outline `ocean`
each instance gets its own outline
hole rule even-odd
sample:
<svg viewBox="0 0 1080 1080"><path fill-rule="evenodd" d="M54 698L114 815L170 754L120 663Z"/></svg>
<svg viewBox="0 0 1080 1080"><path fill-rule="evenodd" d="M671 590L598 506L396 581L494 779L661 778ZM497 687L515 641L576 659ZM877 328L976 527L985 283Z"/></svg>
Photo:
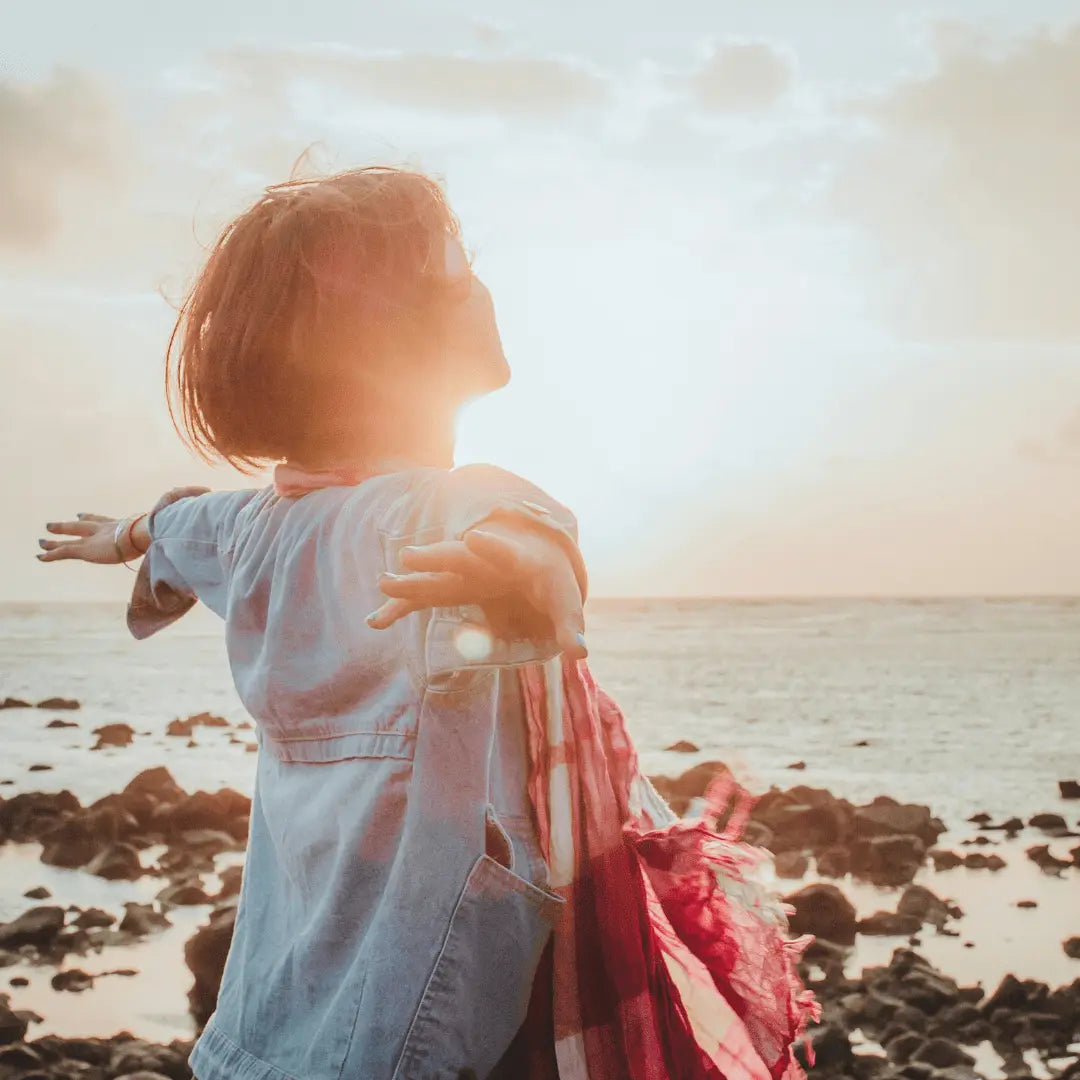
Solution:
<svg viewBox="0 0 1080 1080"><path fill-rule="evenodd" d="M950 826L942 846L955 846L971 833L964 820L979 810L1001 817L1057 810L1076 824L1080 805L1059 800L1057 780L1080 777L1080 599L835 601L596 600L589 608L587 635L592 671L623 707L647 773L676 774L701 760L724 759L753 790L804 783L862 802L880 794L927 804ZM197 729L196 748L163 733L170 719L206 710L239 722L245 718L230 679L220 623L199 609L146 643L130 639L116 604L0 605L0 698L74 697L82 702L80 711L0 710L0 780L13 780L0 793L70 788L85 802L121 788L140 769L164 763L188 790L230 786L250 793L255 758L224 729ZM1061 954L1061 937L1080 932L1078 873L1047 880L1024 858L1023 847L1039 841L1027 835L1003 848L1010 867L999 875L963 870L919 878L970 911L961 928L980 948L949 938L934 945L934 960L959 977L994 981L1007 969L1057 982L1080 974L1080 965ZM87 1035L126 1027L152 1038L187 1031L183 997L188 981L179 958L182 940L205 915L205 909L174 912L178 926L136 948L157 989L149 996L140 980L111 980L112 987L77 996L53 994L41 978L19 998L49 1017L48 1030ZM32 846L0 848L0 919L11 918L28 905L20 892L43 882L65 903L111 905L143 896L153 881L111 883L41 865ZM132 746L91 752L93 727L127 721L137 732ZM848 883L861 912L894 905L895 897ZM898 942L873 938L860 945L860 956L875 962ZM1016 914L1015 899L1038 895L1040 912ZM679 755L664 748L680 738L696 742L699 752ZM44 726L59 714L80 726L56 730Z"/></svg>

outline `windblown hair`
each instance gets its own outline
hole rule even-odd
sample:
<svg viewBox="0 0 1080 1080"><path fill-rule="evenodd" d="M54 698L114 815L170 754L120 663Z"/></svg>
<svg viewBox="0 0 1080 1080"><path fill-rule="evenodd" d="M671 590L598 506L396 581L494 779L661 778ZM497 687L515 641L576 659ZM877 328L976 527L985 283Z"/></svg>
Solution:
<svg viewBox="0 0 1080 1080"><path fill-rule="evenodd" d="M403 169L376 165L313 180L295 180L270 187L254 205L225 228L180 309L167 350L166 379L170 415L180 435L205 460L223 459L246 472L278 459L317 457L346 423L355 423L357 373L369 381L371 408L378 408L379 386L393 378L390 366L422 355L439 330L451 289L444 274L445 241L461 231L439 185L428 177Z"/></svg>

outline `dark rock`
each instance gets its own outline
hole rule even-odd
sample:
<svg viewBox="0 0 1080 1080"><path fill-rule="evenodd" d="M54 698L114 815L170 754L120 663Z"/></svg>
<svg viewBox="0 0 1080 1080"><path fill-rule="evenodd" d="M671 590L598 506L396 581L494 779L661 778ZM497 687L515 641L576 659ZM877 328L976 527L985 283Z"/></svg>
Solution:
<svg viewBox="0 0 1080 1080"><path fill-rule="evenodd" d="M1065 820L1060 814L1052 813L1037 813L1028 820L1028 826L1046 831L1067 830L1067 824Z"/></svg>
<svg viewBox="0 0 1080 1080"><path fill-rule="evenodd" d="M152 796L159 803L177 803L187 797L187 793L178 785L167 768L160 766L144 770L135 776L122 790L125 795L135 794Z"/></svg>
<svg viewBox="0 0 1080 1080"><path fill-rule="evenodd" d="M206 712L202 712L189 717L191 723L196 726L214 727L219 728L228 727L229 723L226 718Z"/></svg>
<svg viewBox="0 0 1080 1080"><path fill-rule="evenodd" d="M56 991L81 992L93 988L94 976L75 967L74 969L67 969L57 972L51 979L51 987Z"/></svg>
<svg viewBox="0 0 1080 1080"><path fill-rule="evenodd" d="M171 808L162 808L161 815L155 814L155 819L165 826L167 831L174 834L192 830L219 830L235 835L237 818L246 818L250 813L251 800L246 796L227 787L213 793L199 791L187 796Z"/></svg>
<svg viewBox="0 0 1080 1080"><path fill-rule="evenodd" d="M0 834L6 834L13 842L29 842L34 841L68 815L79 810L81 806L78 799L69 791L64 790L58 793L31 792L18 794L7 800L0 801Z"/></svg>
<svg viewBox="0 0 1080 1080"><path fill-rule="evenodd" d="M238 896L241 890L243 866L230 866L222 871L220 875L221 881L221 887L215 899L220 900L232 896Z"/></svg>
<svg viewBox="0 0 1080 1080"><path fill-rule="evenodd" d="M968 1053L960 1049L957 1044L948 1039L936 1038L922 1045L912 1056L914 1061L927 1063L938 1069L946 1069L955 1065L975 1065L975 1058Z"/></svg>
<svg viewBox="0 0 1080 1080"><path fill-rule="evenodd" d="M41 763L36 763L29 766L28 771L35 772L52 771L54 767L53 765Z"/></svg>
<svg viewBox="0 0 1080 1080"><path fill-rule="evenodd" d="M723 762L711 761L693 767L675 778L660 776L650 778L655 788L677 814L685 813L693 799L703 796L710 783L716 778L731 772Z"/></svg>
<svg viewBox="0 0 1080 1080"><path fill-rule="evenodd" d="M793 851L784 851L774 857L774 865L776 876L782 879L799 879L806 875L809 868L809 860L807 856L801 853Z"/></svg>
<svg viewBox="0 0 1080 1080"><path fill-rule="evenodd" d="M28 708L32 707L31 703L21 699L10 697L5 697L0 703L0 710L18 708Z"/></svg>
<svg viewBox="0 0 1080 1080"><path fill-rule="evenodd" d="M983 1018L983 1014L973 1003L962 1001L954 1005L946 1008L935 1018L934 1033L941 1035L953 1034L972 1024L980 1022Z"/></svg>
<svg viewBox="0 0 1080 1080"><path fill-rule="evenodd" d="M74 699L69 699L54 697L45 699L37 703L37 708L55 710L77 710L81 708L80 702Z"/></svg>
<svg viewBox="0 0 1080 1080"><path fill-rule="evenodd" d="M1027 994L1023 984L1011 973L1005 975L995 991L984 1002L982 1008L984 1015L992 1017L995 1012L1002 1009L1016 1009L1025 1005L1027 1000Z"/></svg>
<svg viewBox="0 0 1080 1080"><path fill-rule="evenodd" d="M993 820L992 815L986 812L978 812L966 819L968 823L974 824L981 827L987 825Z"/></svg>
<svg viewBox="0 0 1080 1080"><path fill-rule="evenodd" d="M857 925L857 931L863 935L874 936L906 936L916 933L922 925L921 920L914 916L881 911L859 921Z"/></svg>
<svg viewBox="0 0 1080 1080"><path fill-rule="evenodd" d="M1048 845L1035 845L1026 850L1027 857L1038 866L1044 873L1053 874L1058 874L1072 865L1070 861L1060 859L1051 854Z"/></svg>
<svg viewBox="0 0 1080 1080"><path fill-rule="evenodd" d="M899 1075L904 1077L908 1080L927 1080L933 1073L933 1067L926 1063L922 1062L909 1062L898 1069Z"/></svg>
<svg viewBox="0 0 1080 1080"><path fill-rule="evenodd" d="M1067 800L1080 799L1080 780L1059 780L1058 784L1061 798Z"/></svg>
<svg viewBox="0 0 1080 1080"><path fill-rule="evenodd" d="M922 865L925 849L922 840L914 834L883 834L860 840L853 844L851 848L853 874L875 884L886 886L899 886L911 882Z"/></svg>
<svg viewBox="0 0 1080 1080"><path fill-rule="evenodd" d="M116 1080L169 1080L169 1078L161 1073L144 1070L140 1070L130 1073L126 1073L121 1076L116 1078Z"/></svg>
<svg viewBox="0 0 1080 1080"><path fill-rule="evenodd" d="M33 1047L47 1061L53 1062L61 1060L78 1062L86 1065L102 1067L108 1063L112 1050L110 1041L102 1039L78 1038L63 1039L54 1035L45 1035L33 1041Z"/></svg>
<svg viewBox="0 0 1080 1080"><path fill-rule="evenodd" d="M790 770L800 771L805 770L807 766L805 761L800 760L787 765L786 768Z"/></svg>
<svg viewBox="0 0 1080 1080"><path fill-rule="evenodd" d="M45 1064L43 1057L32 1047L24 1043L7 1045L0 1049L0 1066L7 1070L14 1069L20 1070L18 1076L23 1076L25 1070L37 1069ZM8 1075L5 1071L4 1075Z"/></svg>
<svg viewBox="0 0 1080 1080"><path fill-rule="evenodd" d="M946 831L944 824L932 816L928 807L915 804L902 804L886 796L879 796L870 804L855 808L854 821L856 835L862 838L899 835L918 837L927 848L933 845L940 834Z"/></svg>
<svg viewBox="0 0 1080 1080"><path fill-rule="evenodd" d="M986 854L981 852L971 852L964 856L963 865L970 869L987 869L993 871L998 871L1006 866L1005 860L995 853Z"/></svg>
<svg viewBox="0 0 1080 1080"><path fill-rule="evenodd" d="M25 987L29 985L30 981L26 976L15 976L9 979L9 985L16 987Z"/></svg>
<svg viewBox="0 0 1080 1080"><path fill-rule="evenodd" d="M73 925L79 928L85 929L111 927L117 921L117 917L98 908L94 907L81 912L73 921Z"/></svg>
<svg viewBox="0 0 1080 1080"><path fill-rule="evenodd" d="M13 1011L5 1004L0 1001L0 1045L8 1045L19 1042L23 1039L29 1026L27 1021Z"/></svg>
<svg viewBox="0 0 1080 1080"><path fill-rule="evenodd" d="M958 917L962 914L959 909L938 897L926 887L912 884L906 888L897 905L897 914L902 915L913 916L921 923L928 923L940 930L945 924L950 916Z"/></svg>
<svg viewBox="0 0 1080 1080"><path fill-rule="evenodd" d="M200 726L211 727L225 727L230 726L225 718L204 712L185 718L177 718L170 722L166 730L166 734L171 736L192 737L195 728Z"/></svg>
<svg viewBox="0 0 1080 1080"><path fill-rule="evenodd" d="M829 884L811 884L787 897L785 901L793 906L794 912L789 921L792 932L796 934L808 933L842 945L854 944L856 929L856 913L854 907L838 888Z"/></svg>
<svg viewBox="0 0 1080 1080"><path fill-rule="evenodd" d="M45 725L47 729L62 729L78 727L80 726L77 722L64 720L59 718L55 718Z"/></svg>
<svg viewBox="0 0 1080 1080"><path fill-rule="evenodd" d="M1019 817L1012 817L999 824L986 824L983 828L987 831L1003 831L1007 833L1019 833L1024 827L1024 822Z"/></svg>
<svg viewBox="0 0 1080 1080"><path fill-rule="evenodd" d="M156 899L164 905L185 906L206 904L210 903L210 899L204 890L200 879L195 879L172 884L166 887L157 894Z"/></svg>
<svg viewBox="0 0 1080 1080"><path fill-rule="evenodd" d="M1080 845L1070 849L1069 854L1074 866L1080 868Z"/></svg>
<svg viewBox="0 0 1080 1080"><path fill-rule="evenodd" d="M916 1032L904 1031L888 1041L884 1048L888 1059L897 1064L903 1064L911 1060L913 1056L923 1045L926 1041L922 1035Z"/></svg>
<svg viewBox="0 0 1080 1080"><path fill-rule="evenodd" d="M821 876L837 878L846 876L850 872L851 858L850 853L846 848L837 846L826 849L816 856L816 870Z"/></svg>
<svg viewBox="0 0 1080 1080"><path fill-rule="evenodd" d="M245 745L245 752L250 753L256 753L258 750L258 742L252 742Z"/></svg>
<svg viewBox="0 0 1080 1080"><path fill-rule="evenodd" d="M164 914L157 912L151 904L142 904L135 902L124 902L125 914L118 927L120 931L140 936L144 936L156 930L165 928L172 925L170 921Z"/></svg>
<svg viewBox="0 0 1080 1080"><path fill-rule="evenodd" d="M700 748L692 742L687 740L680 740L665 748L665 751L683 753L693 753L698 752ZM237 725L239 728L243 725Z"/></svg>
<svg viewBox="0 0 1080 1080"><path fill-rule="evenodd" d="M188 994L190 1010L200 1029L206 1022L214 1008L235 923L236 909L231 905L218 909L211 915L209 923L201 927L186 943L184 953L186 962L194 977L194 983Z"/></svg>
<svg viewBox="0 0 1080 1080"><path fill-rule="evenodd" d="M193 851L177 847L170 847L158 859L157 870L173 879L184 879L203 872L214 872L214 856L211 850Z"/></svg>
<svg viewBox="0 0 1080 1080"><path fill-rule="evenodd" d="M1015 907L1022 909L1034 909L1038 907L1036 900L1027 899L1023 900L1017 901Z"/></svg>
<svg viewBox="0 0 1080 1080"><path fill-rule="evenodd" d="M72 816L41 836L43 847L40 860L45 864L68 868L76 868L84 866L91 862L99 851L100 845L98 838L93 834L88 823L80 817Z"/></svg>
<svg viewBox="0 0 1080 1080"><path fill-rule="evenodd" d="M182 831L177 836L177 841L185 847L197 851L209 851L215 854L225 851L237 849L238 845L236 837L229 832L214 828L196 828Z"/></svg>
<svg viewBox="0 0 1080 1080"><path fill-rule="evenodd" d="M139 852L133 845L125 843L116 843L110 845L96 855L86 867L88 872L109 880L136 880L144 873L139 857Z"/></svg>
<svg viewBox="0 0 1080 1080"><path fill-rule="evenodd" d="M929 852L928 855L932 862L936 871L946 871L962 865L964 861L963 857L954 852L945 850L934 849Z"/></svg>
<svg viewBox="0 0 1080 1080"><path fill-rule="evenodd" d="M113 1047L108 1064L108 1074L113 1077L138 1076L147 1074L181 1080L191 1075L186 1063L186 1054L175 1046L164 1046L132 1039Z"/></svg>
<svg viewBox="0 0 1080 1080"><path fill-rule="evenodd" d="M1080 960L1080 936L1075 936L1067 939L1063 942L1063 950L1068 958Z"/></svg>
<svg viewBox="0 0 1080 1080"><path fill-rule="evenodd" d="M37 900L46 899L52 896L50 890L43 886L38 886L24 892L23 897Z"/></svg>
<svg viewBox="0 0 1080 1080"><path fill-rule="evenodd" d="M123 747L131 744L134 736L134 729L126 723L112 723L97 728L91 733L98 737L96 744L90 750L98 750L110 746Z"/></svg>
<svg viewBox="0 0 1080 1080"><path fill-rule="evenodd" d="M65 913L63 908L56 906L39 906L28 910L11 922L0 924L0 949L16 949L23 945L31 945L37 948L43 948L51 944L64 925Z"/></svg>
<svg viewBox="0 0 1080 1080"><path fill-rule="evenodd" d="M810 1040L814 1053L816 1068L823 1069L844 1065L852 1059L852 1048L848 1034L837 1024L829 1023L810 1032Z"/></svg>
<svg viewBox="0 0 1080 1080"><path fill-rule="evenodd" d="M866 739L862 739L857 741L852 745L856 748L865 748L871 745L870 741Z"/></svg>

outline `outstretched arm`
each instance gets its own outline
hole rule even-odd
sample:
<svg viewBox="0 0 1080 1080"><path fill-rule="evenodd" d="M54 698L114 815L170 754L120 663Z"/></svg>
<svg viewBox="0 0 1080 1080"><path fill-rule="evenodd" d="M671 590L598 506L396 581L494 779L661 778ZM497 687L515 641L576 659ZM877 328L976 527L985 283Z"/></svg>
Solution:
<svg viewBox="0 0 1080 1080"><path fill-rule="evenodd" d="M129 562L145 553L151 542L147 512L120 519L94 514L77 514L74 520L46 523L46 530L54 535L75 537L69 540L39 539L39 545L43 550L36 556L41 562L52 562L73 559L97 564L110 565ZM192 486L174 489L168 495L177 498L206 494L210 489Z"/></svg>

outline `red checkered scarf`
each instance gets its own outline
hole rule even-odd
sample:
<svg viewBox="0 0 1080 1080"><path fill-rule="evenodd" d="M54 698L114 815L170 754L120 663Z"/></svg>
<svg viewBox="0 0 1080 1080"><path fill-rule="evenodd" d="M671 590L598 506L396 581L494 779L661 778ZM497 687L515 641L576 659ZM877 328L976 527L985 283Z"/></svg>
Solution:
<svg viewBox="0 0 1080 1080"><path fill-rule="evenodd" d="M791 1049L820 1008L798 978L795 964L810 939L785 940L786 916L775 895L754 881L767 853L738 841L751 801L731 780L713 786L702 819L679 821L639 771L637 757L618 707L594 682L585 664L559 660L521 669L531 761L530 794L536 811L541 845L550 867L552 889L568 900L553 935L553 1021L559 1080L792 1080L803 1077ZM704 824L734 800L735 808L722 835ZM537 1056L530 1080L549 1075Z"/></svg>

